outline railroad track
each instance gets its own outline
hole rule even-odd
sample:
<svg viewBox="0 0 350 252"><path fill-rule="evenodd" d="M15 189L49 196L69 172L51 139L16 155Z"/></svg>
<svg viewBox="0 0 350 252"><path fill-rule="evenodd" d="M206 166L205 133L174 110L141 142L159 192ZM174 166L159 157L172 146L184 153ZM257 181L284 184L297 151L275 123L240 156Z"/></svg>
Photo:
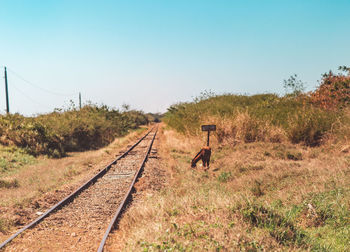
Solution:
<svg viewBox="0 0 350 252"><path fill-rule="evenodd" d="M147 159L152 147L157 131L157 126L148 132L125 152L113 161L92 178L79 188L64 199L51 208L41 216L20 230L5 241L0 246L0 251L94 251L103 251L104 246L108 236L116 223L132 192L133 187Z"/></svg>

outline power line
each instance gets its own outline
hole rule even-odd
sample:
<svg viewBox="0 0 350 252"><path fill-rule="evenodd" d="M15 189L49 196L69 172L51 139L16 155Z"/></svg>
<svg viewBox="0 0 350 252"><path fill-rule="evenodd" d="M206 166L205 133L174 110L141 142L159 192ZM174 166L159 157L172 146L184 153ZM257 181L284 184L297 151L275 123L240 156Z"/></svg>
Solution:
<svg viewBox="0 0 350 252"><path fill-rule="evenodd" d="M47 109L48 109L50 108L46 107L46 105L41 104L41 103L27 95L27 94L18 88L12 83L11 82L11 87L12 87L22 95L32 102L41 107L43 107Z"/></svg>
<svg viewBox="0 0 350 252"><path fill-rule="evenodd" d="M31 82L24 78L20 75L7 67L8 70L18 78L25 82L25 83L30 85L45 92L49 93L53 95L60 96L71 96L76 95L79 93L66 94L55 92L53 92L44 88L41 87Z"/></svg>

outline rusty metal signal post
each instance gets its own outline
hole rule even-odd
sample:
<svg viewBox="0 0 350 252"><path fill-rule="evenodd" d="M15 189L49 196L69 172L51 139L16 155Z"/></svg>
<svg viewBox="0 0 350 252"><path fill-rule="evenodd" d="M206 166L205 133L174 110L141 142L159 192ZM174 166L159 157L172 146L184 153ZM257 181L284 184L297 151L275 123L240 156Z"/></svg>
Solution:
<svg viewBox="0 0 350 252"><path fill-rule="evenodd" d="M211 131L216 131L216 125L202 125L201 127L202 131L206 131L208 132L207 135L207 146L209 146L210 132Z"/></svg>

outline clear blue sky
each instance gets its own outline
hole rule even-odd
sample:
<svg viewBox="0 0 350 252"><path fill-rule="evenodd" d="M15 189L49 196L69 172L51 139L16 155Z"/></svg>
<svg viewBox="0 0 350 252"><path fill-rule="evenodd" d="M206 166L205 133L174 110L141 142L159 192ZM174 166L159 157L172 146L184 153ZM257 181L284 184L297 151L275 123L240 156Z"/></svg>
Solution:
<svg viewBox="0 0 350 252"><path fill-rule="evenodd" d="M171 104L181 101L188 101L205 89L218 93L228 92L239 93L283 92L283 80L295 73L306 83L309 90L314 88L323 73L331 69L336 70L339 65L350 65L350 1L310 0L277 1L193 0L154 0L100 1L0 0L0 66L6 66L14 72L9 71L10 111L28 114L51 111L56 107L61 107L71 99L78 101L77 92L81 91L83 99L118 107L125 103L148 112L163 112ZM3 78L0 80L0 111L4 113L5 105ZM14 73L36 85L53 92L68 95L62 96L47 93L21 80Z"/></svg>

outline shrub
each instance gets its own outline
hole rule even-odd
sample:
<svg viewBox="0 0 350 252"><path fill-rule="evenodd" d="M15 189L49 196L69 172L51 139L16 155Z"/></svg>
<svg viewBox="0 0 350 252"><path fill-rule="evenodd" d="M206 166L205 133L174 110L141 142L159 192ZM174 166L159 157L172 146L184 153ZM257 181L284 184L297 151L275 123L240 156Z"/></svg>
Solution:
<svg viewBox="0 0 350 252"><path fill-rule="evenodd" d="M323 135L332 128L333 124L339 116L334 113L330 113L327 111L314 107L310 107L310 109L298 111L291 115L289 119L289 126L287 129L287 134L292 143L305 143L306 145L313 146L319 145Z"/></svg>
<svg viewBox="0 0 350 252"><path fill-rule="evenodd" d="M182 133L192 135L196 135L200 134L200 125L211 123L218 125L216 135L219 143L251 142L258 141L281 142L287 139L294 143L303 143L310 146L314 146L319 144L323 136L331 129L334 122L339 118L339 114L331 113L324 109L312 104L309 97L304 95L294 96L279 97L273 94L265 94L249 96L227 94L223 95L211 96L207 99L197 98L193 102L177 104L170 107L163 120L171 127Z"/></svg>
<svg viewBox="0 0 350 252"><path fill-rule="evenodd" d="M56 158L64 156L67 151L79 151L101 147L113 141L115 137L125 135L129 129L137 128L139 125L148 123L147 117L141 111L129 111L121 112L117 110L111 109L106 106L99 106L90 104L83 107L81 110L71 109L65 111L55 110L55 112L34 117L27 117L17 114L0 116L0 143L4 145L14 145L26 149L31 155L45 154Z"/></svg>
<svg viewBox="0 0 350 252"><path fill-rule="evenodd" d="M22 149L13 146L11 147L1 147L0 150L0 173L5 172L9 172L22 166L28 164L32 164L35 162L35 158L27 153Z"/></svg>
<svg viewBox="0 0 350 252"><path fill-rule="evenodd" d="M320 86L313 92L312 92L310 96L313 103L323 108L328 109L333 109L342 108L350 104L350 68L344 67L339 67L339 70L342 70L343 72L347 72L347 74L340 73L335 75L332 71L323 75Z"/></svg>

